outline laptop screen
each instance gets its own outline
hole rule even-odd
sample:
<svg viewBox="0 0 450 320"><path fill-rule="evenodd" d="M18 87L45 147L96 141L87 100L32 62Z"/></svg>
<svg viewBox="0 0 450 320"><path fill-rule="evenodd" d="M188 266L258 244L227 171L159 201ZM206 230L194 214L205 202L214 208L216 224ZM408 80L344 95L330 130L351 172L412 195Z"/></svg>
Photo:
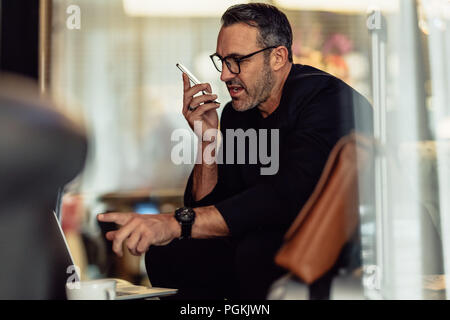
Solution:
<svg viewBox="0 0 450 320"><path fill-rule="evenodd" d="M64 235L63 231L55 213L49 214L49 243L51 243L49 250L50 254L49 260L52 261L52 265L49 268L54 270L50 273L53 275L49 281L52 298L59 299L66 299L65 289L66 283L79 281L80 276L74 263Z"/></svg>

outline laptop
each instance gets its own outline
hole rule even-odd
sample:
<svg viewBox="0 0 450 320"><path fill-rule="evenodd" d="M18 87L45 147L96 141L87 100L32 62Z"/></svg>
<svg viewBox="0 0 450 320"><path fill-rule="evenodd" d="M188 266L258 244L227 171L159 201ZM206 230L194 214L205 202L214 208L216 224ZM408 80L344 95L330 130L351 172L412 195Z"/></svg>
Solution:
<svg viewBox="0 0 450 320"><path fill-rule="evenodd" d="M178 289L154 287L150 287L135 285L125 280L113 278L107 278L116 281L116 300L125 300L138 299L153 298L177 294ZM63 262L67 274L66 281L64 284L64 289L67 282L72 282L79 281L80 277L77 268L74 268L75 264L67 242L59 221L57 216L62 217L54 212L53 213L53 218L51 224L52 224L51 228L57 229L59 231L54 233L56 235L54 240L56 243L57 247L64 251L62 254ZM58 210L59 212L59 205Z"/></svg>

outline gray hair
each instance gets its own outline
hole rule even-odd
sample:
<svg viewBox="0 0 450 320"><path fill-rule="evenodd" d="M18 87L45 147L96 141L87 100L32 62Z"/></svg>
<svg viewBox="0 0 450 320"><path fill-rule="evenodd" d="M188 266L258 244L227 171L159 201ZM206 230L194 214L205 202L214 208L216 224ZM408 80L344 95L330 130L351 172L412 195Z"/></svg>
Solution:
<svg viewBox="0 0 450 320"><path fill-rule="evenodd" d="M293 62L292 55L292 29L286 15L274 6L262 3L251 3L247 4L240 4L229 7L221 18L222 26L225 27L238 23L244 23L258 29L259 35L257 40L259 45L263 47L278 46L285 46L288 51L288 58L289 62Z"/></svg>

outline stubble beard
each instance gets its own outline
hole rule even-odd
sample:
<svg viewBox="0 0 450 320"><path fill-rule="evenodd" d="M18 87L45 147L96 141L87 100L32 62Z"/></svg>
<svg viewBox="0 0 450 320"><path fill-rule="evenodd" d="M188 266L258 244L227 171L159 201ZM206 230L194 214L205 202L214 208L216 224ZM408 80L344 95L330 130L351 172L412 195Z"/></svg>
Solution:
<svg viewBox="0 0 450 320"><path fill-rule="evenodd" d="M241 101L240 106L235 103L235 101L232 101L233 107L236 111L243 112L254 108L258 106L268 100L270 96L275 83L275 80L272 71L268 65L266 64L262 74L256 82L255 86L251 89L245 88L247 95L245 100Z"/></svg>

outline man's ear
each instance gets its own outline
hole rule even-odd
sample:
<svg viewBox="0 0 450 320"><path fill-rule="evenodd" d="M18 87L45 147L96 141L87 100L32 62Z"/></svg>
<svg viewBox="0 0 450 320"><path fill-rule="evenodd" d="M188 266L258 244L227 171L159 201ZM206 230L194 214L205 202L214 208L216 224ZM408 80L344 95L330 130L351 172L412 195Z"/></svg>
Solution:
<svg viewBox="0 0 450 320"><path fill-rule="evenodd" d="M273 48L272 57L272 67L274 71L277 71L284 67L288 61L288 51L286 47L284 46L280 46L274 49Z"/></svg>

